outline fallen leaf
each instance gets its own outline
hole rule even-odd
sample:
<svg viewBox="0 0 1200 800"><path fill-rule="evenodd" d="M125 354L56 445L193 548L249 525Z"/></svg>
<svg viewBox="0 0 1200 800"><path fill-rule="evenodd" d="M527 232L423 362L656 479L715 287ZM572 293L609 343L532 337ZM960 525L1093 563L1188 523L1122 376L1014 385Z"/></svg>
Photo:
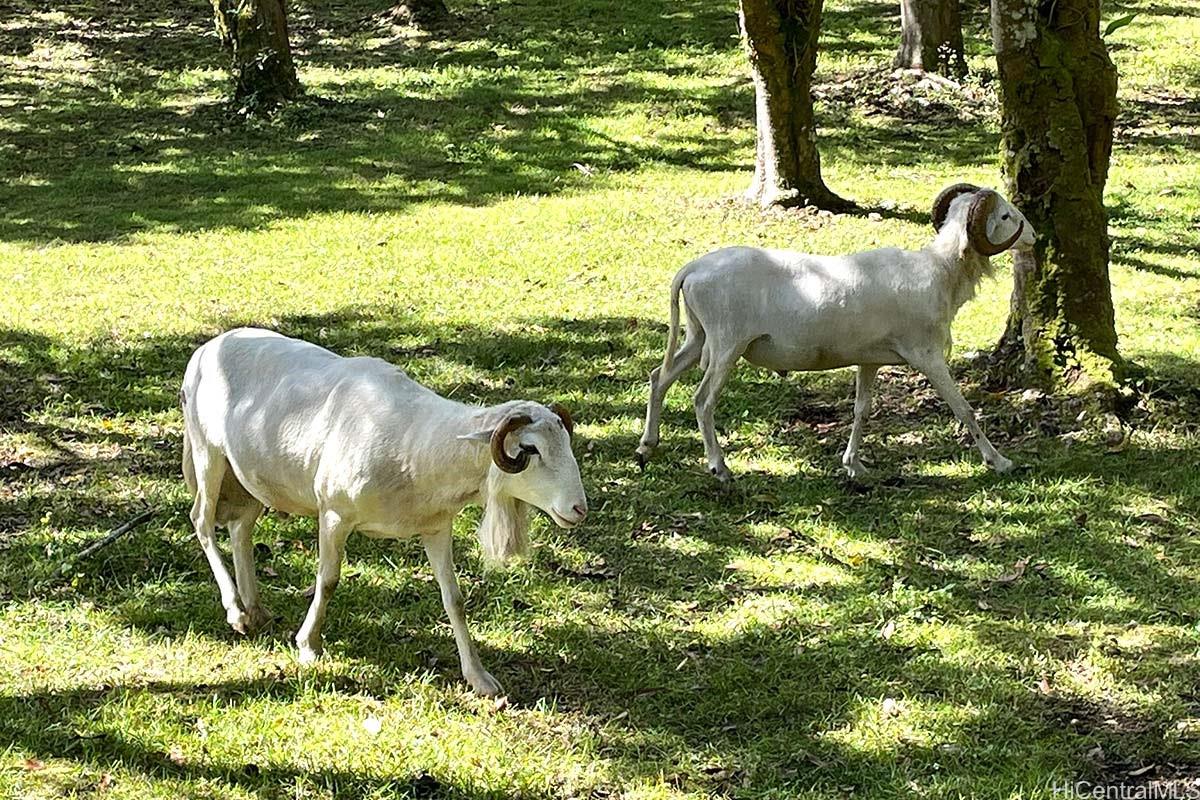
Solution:
<svg viewBox="0 0 1200 800"><path fill-rule="evenodd" d="M27 771L40 771L45 769L45 764L41 760L34 758L27 758L25 761L24 766Z"/></svg>
<svg viewBox="0 0 1200 800"><path fill-rule="evenodd" d="M170 761L175 764L180 766L185 765L187 760L182 750L178 745L174 745L169 750L167 756Z"/></svg>
<svg viewBox="0 0 1200 800"><path fill-rule="evenodd" d="M881 714L885 717L891 717L896 716L900 710L899 702L892 698L886 698L882 701L881 708Z"/></svg>
<svg viewBox="0 0 1200 800"><path fill-rule="evenodd" d="M510 707L510 702L507 695L501 695L503 696L496 697L493 702L493 709L497 712L504 711Z"/></svg>
<svg viewBox="0 0 1200 800"><path fill-rule="evenodd" d="M1030 561L1030 557L1026 557L1015 562L1012 571L1004 574L995 579L994 583L1005 584L1011 584L1023 577Z"/></svg>
<svg viewBox="0 0 1200 800"><path fill-rule="evenodd" d="M897 625L894 619L889 619L885 624L880 632L880 636L885 640L889 640L895 633Z"/></svg>
<svg viewBox="0 0 1200 800"><path fill-rule="evenodd" d="M1044 695L1049 695L1053 693L1053 690L1047 677L1043 676L1039 682L1038 687L1039 692Z"/></svg>
<svg viewBox="0 0 1200 800"><path fill-rule="evenodd" d="M376 735L380 733L382 729L382 723L380 719L373 715L371 715L362 721L362 726L370 735Z"/></svg>
<svg viewBox="0 0 1200 800"><path fill-rule="evenodd" d="M1128 777L1139 777L1155 770L1157 766L1156 764L1149 764L1149 765L1127 772Z"/></svg>

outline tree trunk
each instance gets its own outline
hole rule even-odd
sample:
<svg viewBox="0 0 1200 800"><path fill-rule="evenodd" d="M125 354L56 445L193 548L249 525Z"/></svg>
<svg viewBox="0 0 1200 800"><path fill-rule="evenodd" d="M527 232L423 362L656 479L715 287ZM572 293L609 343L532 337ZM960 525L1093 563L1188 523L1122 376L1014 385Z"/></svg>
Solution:
<svg viewBox="0 0 1200 800"><path fill-rule="evenodd" d="M901 43L894 61L894 67L935 72L949 76L961 78L967 71L965 60L959 0L901 0Z"/></svg>
<svg viewBox="0 0 1200 800"><path fill-rule="evenodd" d="M840 209L851 205L826 188L821 175L819 154L817 149L811 90L812 75L815 69L822 0L740 0L740 21L743 38L748 53L755 87L757 136L755 173L752 185L746 193L747 199L764 207L775 205L786 207L808 205Z"/></svg>
<svg viewBox="0 0 1200 800"><path fill-rule="evenodd" d="M443 0L404 0L384 12L382 16L390 22L403 25L413 25L426 28L445 24L450 18L450 13Z"/></svg>
<svg viewBox="0 0 1200 800"><path fill-rule="evenodd" d="M289 45L284 0L212 0L219 39L232 55L232 70L235 81L235 101L270 107L295 98L301 91Z"/></svg>
<svg viewBox="0 0 1200 800"><path fill-rule="evenodd" d="M1117 75L1099 32L1100 0L1056 0L1050 3L1031 3L1026 0L992 0L992 35L999 69L1005 163L1010 195L1039 234L1033 253L1014 255L1014 287L1007 330L996 351L1005 375L1043 384L1082 381L1081 387L1098 382L1109 385L1121 379L1125 365L1118 353L1109 272L1109 242L1103 192L1109 165L1117 106Z"/></svg>

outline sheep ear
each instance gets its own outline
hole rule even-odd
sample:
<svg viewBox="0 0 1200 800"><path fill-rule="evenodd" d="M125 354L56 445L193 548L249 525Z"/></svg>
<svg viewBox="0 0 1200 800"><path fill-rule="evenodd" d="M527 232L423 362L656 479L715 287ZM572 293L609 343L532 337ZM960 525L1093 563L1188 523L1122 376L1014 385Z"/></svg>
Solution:
<svg viewBox="0 0 1200 800"><path fill-rule="evenodd" d="M490 443L493 431L489 430L485 430L456 437L460 440L466 440L486 443Z"/></svg>

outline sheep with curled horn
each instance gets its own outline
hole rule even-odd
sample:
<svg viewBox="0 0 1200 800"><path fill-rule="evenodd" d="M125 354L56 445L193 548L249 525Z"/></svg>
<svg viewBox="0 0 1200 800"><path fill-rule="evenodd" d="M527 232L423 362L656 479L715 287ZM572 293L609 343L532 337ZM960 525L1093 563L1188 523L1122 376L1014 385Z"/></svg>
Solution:
<svg viewBox="0 0 1200 800"><path fill-rule="evenodd" d="M715 433L714 414L719 393L739 359L777 372L819 370L858 366L852 432L841 462L849 475L857 479L866 472L859 456L864 422L870 412L873 382L881 365L908 364L923 373L971 434L986 464L1001 474L1013 465L991 445L948 371L946 357L951 341L951 324L959 308L973 296L980 280L991 272L990 257L1010 248L1032 248L1035 234L1021 213L995 191L959 182L940 192L933 205L934 240L918 251L884 248L838 256L810 255L792 251L749 247L728 247L700 257L681 268L671 284L670 326L663 364L652 371L644 431L636 454L641 466L659 441L660 414L665 394L682 373L698 363L704 372L693 400L710 472L724 482L731 478ZM688 322L685 341L678 347L681 296L685 302Z"/></svg>
<svg viewBox="0 0 1200 800"><path fill-rule="evenodd" d="M451 523L468 503L485 507L477 532L485 558L500 562L526 549L529 507L540 507L562 528L575 528L587 515L587 501L571 445L572 419L563 407L517 400L490 407L469 406L440 397L385 361L372 358L343 358L321 347L264 330L240 329L223 334L201 346L189 360L181 393L184 416L183 473L194 500L190 518L219 588L228 624L242 634L268 620L259 598L254 565L253 528L265 507L318 519L318 563L314 598L296 637L301 662L313 661L321 652L326 607L339 579L346 539L353 530L375 538L420 537L430 561L455 638L464 677L476 692L489 696L502 692L499 682L484 669L469 634L452 560ZM215 526L226 525L230 534L235 573L231 578L214 541Z"/></svg>

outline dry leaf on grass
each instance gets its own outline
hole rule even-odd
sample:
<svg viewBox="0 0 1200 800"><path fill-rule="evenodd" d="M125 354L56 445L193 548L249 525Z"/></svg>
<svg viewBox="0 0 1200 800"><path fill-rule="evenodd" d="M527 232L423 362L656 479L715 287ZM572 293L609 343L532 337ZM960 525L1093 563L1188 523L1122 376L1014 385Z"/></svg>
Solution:
<svg viewBox="0 0 1200 800"><path fill-rule="evenodd" d="M1030 562L1030 557L1025 557L1016 561L1011 571L1000 576L993 581L998 584L1010 584L1015 582L1023 577Z"/></svg>

